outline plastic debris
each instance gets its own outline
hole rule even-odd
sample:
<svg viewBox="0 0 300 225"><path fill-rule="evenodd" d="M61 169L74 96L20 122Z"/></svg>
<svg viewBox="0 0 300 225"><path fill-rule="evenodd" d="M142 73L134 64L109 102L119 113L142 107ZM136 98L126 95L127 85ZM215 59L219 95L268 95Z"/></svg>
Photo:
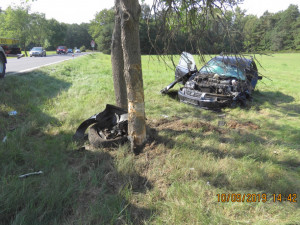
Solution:
<svg viewBox="0 0 300 225"><path fill-rule="evenodd" d="M220 127L221 126L225 126L226 124L226 122L224 121L218 121L218 126Z"/></svg>
<svg viewBox="0 0 300 225"><path fill-rule="evenodd" d="M167 115L162 115L162 117L166 118L170 117Z"/></svg>
<svg viewBox="0 0 300 225"><path fill-rule="evenodd" d="M35 172L24 174L19 176L19 178L25 178L29 176L35 175L39 175L44 173L41 171L37 171L39 172Z"/></svg>
<svg viewBox="0 0 300 225"><path fill-rule="evenodd" d="M17 115L17 111L11 111L7 113L11 116L13 116Z"/></svg>
<svg viewBox="0 0 300 225"><path fill-rule="evenodd" d="M208 180L207 185L209 185L210 187L210 182Z"/></svg>
<svg viewBox="0 0 300 225"><path fill-rule="evenodd" d="M7 136L5 136L2 141L4 144L6 142L7 138Z"/></svg>

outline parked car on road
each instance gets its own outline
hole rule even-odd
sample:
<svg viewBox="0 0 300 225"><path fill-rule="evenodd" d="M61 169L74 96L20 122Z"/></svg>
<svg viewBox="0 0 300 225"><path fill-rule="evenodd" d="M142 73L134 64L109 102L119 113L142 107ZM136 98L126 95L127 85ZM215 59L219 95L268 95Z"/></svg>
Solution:
<svg viewBox="0 0 300 225"><path fill-rule="evenodd" d="M81 53L80 49L75 49L75 53Z"/></svg>
<svg viewBox="0 0 300 225"><path fill-rule="evenodd" d="M30 51L29 53L30 57L35 56L46 57L46 50L42 47L33 47Z"/></svg>
<svg viewBox="0 0 300 225"><path fill-rule="evenodd" d="M56 51L58 55L59 54L67 54L68 52L68 50L66 46L58 46Z"/></svg>
<svg viewBox="0 0 300 225"><path fill-rule="evenodd" d="M69 53L73 53L73 49L68 49L67 53L68 52Z"/></svg>
<svg viewBox="0 0 300 225"><path fill-rule="evenodd" d="M263 78L257 74L258 73L256 65L253 59L237 56L217 56L213 58L208 62L198 71L192 55L188 53L183 52L175 72L175 81L173 82L160 92L165 93L177 83L181 83L185 85L178 92L179 101L197 106L201 108L210 109L218 109L229 106L234 106L238 104L242 106L245 105L247 100L251 99L251 95L254 90L258 80Z"/></svg>

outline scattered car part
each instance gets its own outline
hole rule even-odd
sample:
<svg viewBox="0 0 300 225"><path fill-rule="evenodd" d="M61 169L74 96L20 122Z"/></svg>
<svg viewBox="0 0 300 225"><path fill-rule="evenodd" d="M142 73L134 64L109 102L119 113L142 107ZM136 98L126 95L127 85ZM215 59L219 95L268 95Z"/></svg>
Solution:
<svg viewBox="0 0 300 225"><path fill-rule="evenodd" d="M7 140L7 136L5 136L2 141L4 144Z"/></svg>
<svg viewBox="0 0 300 225"><path fill-rule="evenodd" d="M258 75L257 68L255 63L252 59L248 59L243 57L231 56L217 56L213 58L198 71L197 71L193 57L190 53L183 52L175 72L175 81L162 90L161 92L165 93L177 83L181 82L184 86L178 92L178 96L180 101L206 109L218 109L229 106L234 106L238 104L242 105L246 104L247 99L251 99L251 95L255 87L258 80L263 78Z"/></svg>
<svg viewBox="0 0 300 225"><path fill-rule="evenodd" d="M19 176L19 178L27 178L28 176L37 175L43 174L43 172L41 171L37 171L39 172L35 172L24 174Z"/></svg>
<svg viewBox="0 0 300 225"><path fill-rule="evenodd" d="M116 145L125 143L128 139L127 140L128 133L127 135L128 129L128 115L127 113L120 116L119 116L115 113L113 120L117 119L116 120L116 124L112 127L111 126L107 127L100 123L98 123L94 125L89 129L88 136L89 142L95 147L108 147Z"/></svg>
<svg viewBox="0 0 300 225"><path fill-rule="evenodd" d="M8 112L8 114L9 116L13 116L17 115L17 111L12 111Z"/></svg>
<svg viewBox="0 0 300 225"><path fill-rule="evenodd" d="M83 140L85 136L85 132L88 127L91 126L88 132L88 137L90 144L96 147L107 147L112 146L123 143L127 141L128 131L128 113L123 109L119 107L107 104L105 110L99 113L94 115L81 123L73 137L76 140Z"/></svg>

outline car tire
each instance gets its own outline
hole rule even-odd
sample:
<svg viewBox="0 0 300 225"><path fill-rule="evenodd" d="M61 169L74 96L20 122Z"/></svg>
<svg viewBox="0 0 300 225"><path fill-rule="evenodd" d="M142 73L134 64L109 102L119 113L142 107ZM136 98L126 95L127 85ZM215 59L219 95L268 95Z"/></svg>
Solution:
<svg viewBox="0 0 300 225"><path fill-rule="evenodd" d="M0 78L4 78L5 74L6 66L5 59L3 55L0 55Z"/></svg>
<svg viewBox="0 0 300 225"><path fill-rule="evenodd" d="M91 145L96 148L103 147L115 147L126 142L128 140L127 137L128 136L124 136L118 137L114 139L103 139L98 133L98 125L97 123L90 127L90 128L88 132L88 138Z"/></svg>

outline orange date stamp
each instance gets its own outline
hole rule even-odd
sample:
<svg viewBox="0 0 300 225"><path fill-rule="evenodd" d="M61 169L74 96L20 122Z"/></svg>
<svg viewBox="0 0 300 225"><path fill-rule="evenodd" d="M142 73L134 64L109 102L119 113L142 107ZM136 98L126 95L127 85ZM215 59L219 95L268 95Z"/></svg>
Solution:
<svg viewBox="0 0 300 225"><path fill-rule="evenodd" d="M297 201L297 195L296 193L284 194L272 194L268 196L268 195L264 193L260 194L250 193L242 193L244 194L238 193L223 193L221 194L217 194L217 201L220 202L224 203L229 202L247 202L249 203L262 202L264 203L270 200L274 202L287 202L296 203Z"/></svg>

